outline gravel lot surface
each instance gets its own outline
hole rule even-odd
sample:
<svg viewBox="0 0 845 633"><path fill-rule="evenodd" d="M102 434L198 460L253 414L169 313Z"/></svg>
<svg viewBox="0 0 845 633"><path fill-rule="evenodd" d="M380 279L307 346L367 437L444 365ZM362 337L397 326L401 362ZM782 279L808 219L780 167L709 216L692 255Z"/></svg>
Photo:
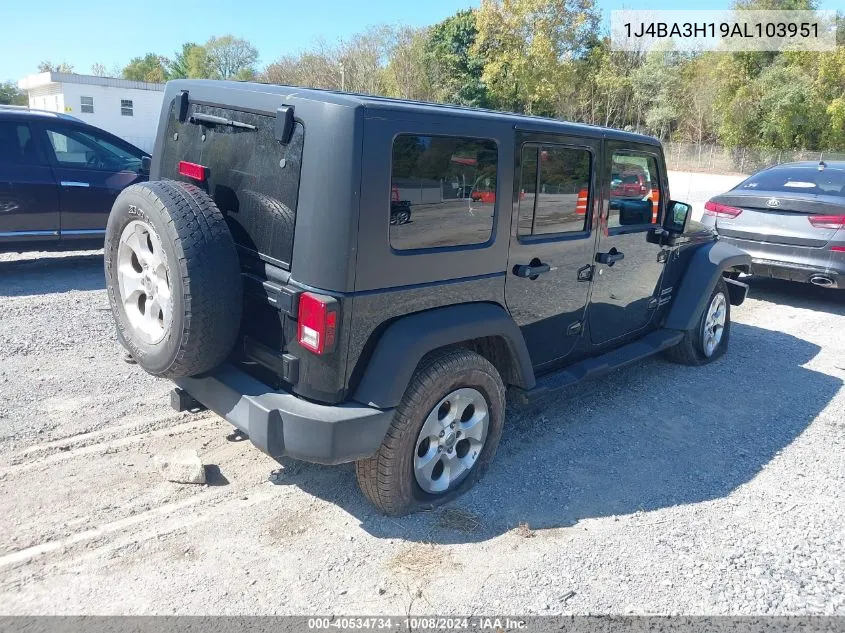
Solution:
<svg viewBox="0 0 845 633"><path fill-rule="evenodd" d="M351 466L325 467L288 462L281 466L244 442L231 441L231 427L212 414L174 414L167 404L168 385L121 361L104 290L101 254L0 254L0 612L11 614L252 614L421 614L520 613L845 614L845 389L845 294L766 280L752 280L752 298L735 310L731 346L725 358L703 369L678 366L656 359L626 368L531 410L510 408L498 457L487 477L472 491L447 508L400 519L379 517L357 491ZM209 485L174 484L160 478L152 458L181 448L196 449L208 467Z"/></svg>

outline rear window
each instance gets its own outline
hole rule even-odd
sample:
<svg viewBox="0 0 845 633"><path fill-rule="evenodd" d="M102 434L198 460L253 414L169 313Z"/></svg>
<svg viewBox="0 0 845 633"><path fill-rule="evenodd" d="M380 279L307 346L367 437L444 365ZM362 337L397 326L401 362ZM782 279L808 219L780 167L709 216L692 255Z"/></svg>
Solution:
<svg viewBox="0 0 845 633"><path fill-rule="evenodd" d="M783 192L793 192L823 195L845 196L845 169L827 167L820 171L815 165L811 167L776 167L759 173L749 178L738 186L738 190L750 191Z"/></svg>
<svg viewBox="0 0 845 633"><path fill-rule="evenodd" d="M172 107L161 163L161 176L194 183L206 189L224 214L236 244L242 249L259 254L273 263L289 268L292 256L294 219L297 207L304 136L302 123L296 122L291 141L285 146L274 138L275 117L199 104L191 104L186 122L180 123ZM208 168L207 183L197 183L178 174L179 161L198 163ZM198 121L190 123L192 114L209 115L242 124L235 126Z"/></svg>

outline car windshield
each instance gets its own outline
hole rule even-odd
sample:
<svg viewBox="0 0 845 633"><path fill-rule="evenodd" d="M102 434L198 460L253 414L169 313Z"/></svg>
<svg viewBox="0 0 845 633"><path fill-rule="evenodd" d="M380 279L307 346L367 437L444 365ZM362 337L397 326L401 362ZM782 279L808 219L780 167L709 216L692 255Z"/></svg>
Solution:
<svg viewBox="0 0 845 633"><path fill-rule="evenodd" d="M823 195L845 196L845 168L826 167L820 170L817 166L806 167L782 166L763 171L747 179L737 187L738 190L751 191L756 190L770 192L796 192Z"/></svg>

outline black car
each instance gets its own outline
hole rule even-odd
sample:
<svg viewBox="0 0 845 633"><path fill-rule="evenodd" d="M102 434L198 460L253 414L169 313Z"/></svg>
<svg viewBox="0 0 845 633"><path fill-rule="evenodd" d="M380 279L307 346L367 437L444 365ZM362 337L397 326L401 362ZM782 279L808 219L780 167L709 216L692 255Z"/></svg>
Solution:
<svg viewBox="0 0 845 633"><path fill-rule="evenodd" d="M713 198L705 204L703 223L714 228L721 238L747 251L752 257L751 274L808 283L824 287L841 288L845 279L845 161L801 162L782 164L761 171L745 180L729 191Z"/></svg>
<svg viewBox="0 0 845 633"><path fill-rule="evenodd" d="M179 411L203 405L225 417L266 453L329 464L354 461L363 493L384 513L399 514L441 503L471 486L494 457L504 422L506 395L523 402L661 351L678 362L701 366L719 357L728 346L731 307L744 301L747 287L729 277L748 268L750 257L690 220L690 205L669 200L663 149L655 138L603 128L502 113L324 91L244 83L185 80L167 84L149 182L127 188L116 201L109 220L105 251L107 289L120 341L146 371L176 381L173 403ZM645 184L636 196L613 194L612 174L636 170ZM456 194L455 182L490 191L488 207ZM390 217L397 198L414 204L413 222L399 223Z"/></svg>
<svg viewBox="0 0 845 633"><path fill-rule="evenodd" d="M125 187L147 180L149 171L149 154L111 134L68 115L0 105L0 250L23 250L62 247L70 248L101 247L109 212L116 197Z"/></svg>

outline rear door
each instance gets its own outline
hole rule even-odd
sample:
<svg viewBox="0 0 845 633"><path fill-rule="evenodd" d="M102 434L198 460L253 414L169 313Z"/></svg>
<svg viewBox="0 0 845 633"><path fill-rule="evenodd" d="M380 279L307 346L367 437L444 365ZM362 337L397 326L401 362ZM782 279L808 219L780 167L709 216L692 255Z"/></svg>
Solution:
<svg viewBox="0 0 845 633"><path fill-rule="evenodd" d="M59 203L57 186L43 150L38 144L31 126L25 121L6 119L0 121L0 242L54 240L58 238L59 222Z"/></svg>
<svg viewBox="0 0 845 633"><path fill-rule="evenodd" d="M141 169L142 151L122 142L118 139L87 129L58 122L40 123L46 139L46 143L59 189L61 216L60 227L62 239L88 238L104 235L109 212L116 197L127 186L148 179Z"/></svg>
<svg viewBox="0 0 845 633"><path fill-rule="evenodd" d="M559 362L572 352L583 330L584 312L590 288L594 242L591 213L596 182L594 175L600 148L600 140L554 135L517 134L517 192L510 245L506 292L506 301L511 314L521 329L535 366L542 368Z"/></svg>
<svg viewBox="0 0 845 633"><path fill-rule="evenodd" d="M659 246L646 241L647 234L659 220L666 189L662 156L658 146L616 141L606 141L604 153L603 190L607 204L602 215L602 229L598 240L594 281L588 316L591 341L596 345L604 345L648 328L659 304L660 283L667 253ZM620 187L615 174L636 174L640 176L627 187Z"/></svg>
<svg viewBox="0 0 845 633"><path fill-rule="evenodd" d="M819 248L826 246L835 234L845 212L845 169L830 167L782 165L759 173L751 177L729 192L715 197L707 204L706 213L714 217L717 232L726 237L780 245Z"/></svg>

